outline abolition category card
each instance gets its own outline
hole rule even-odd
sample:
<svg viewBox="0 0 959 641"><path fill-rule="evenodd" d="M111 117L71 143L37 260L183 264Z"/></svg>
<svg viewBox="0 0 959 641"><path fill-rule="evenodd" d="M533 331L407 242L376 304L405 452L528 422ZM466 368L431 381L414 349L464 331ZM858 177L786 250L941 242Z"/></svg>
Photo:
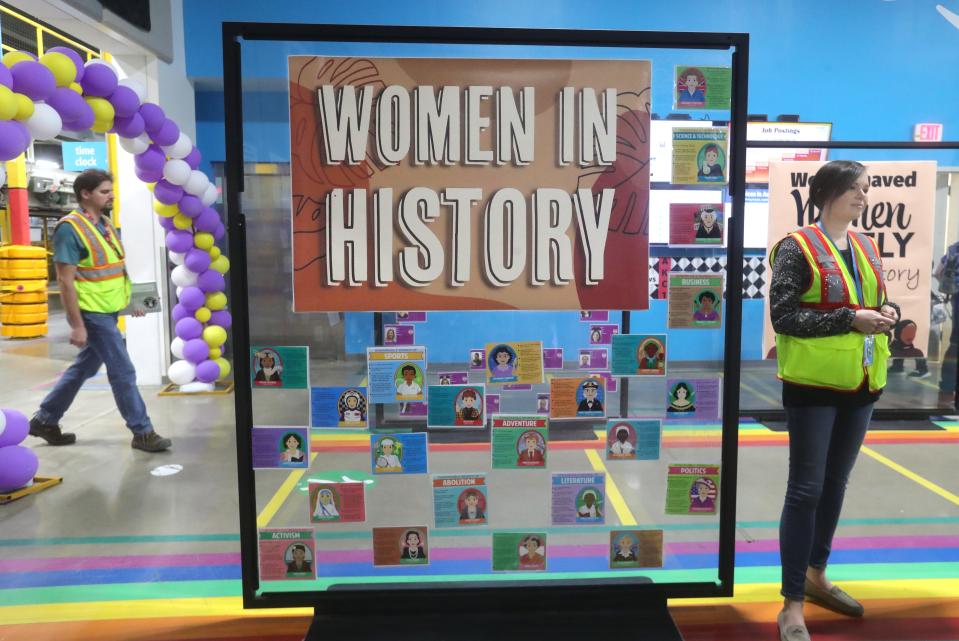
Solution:
<svg viewBox="0 0 959 641"><path fill-rule="evenodd" d="M602 380L594 377L580 378L567 378L553 377L550 381L550 418L559 419L591 418L606 417L606 390Z"/></svg>
<svg viewBox="0 0 959 641"><path fill-rule="evenodd" d="M309 348L305 346L254 346L250 348L252 386L256 388L305 389L309 388Z"/></svg>
<svg viewBox="0 0 959 641"><path fill-rule="evenodd" d="M669 515L715 515L717 511L720 471L720 465L696 464L670 464L668 469L665 513Z"/></svg>
<svg viewBox="0 0 959 641"><path fill-rule="evenodd" d="M610 569L631 568L647 568L662 567L663 561L663 530L612 530L610 534L609 565Z"/></svg>
<svg viewBox="0 0 959 641"><path fill-rule="evenodd" d="M613 336L619 333L619 327L615 324L595 324L590 326L589 335L589 343L592 345L608 345L612 343Z"/></svg>
<svg viewBox="0 0 959 641"><path fill-rule="evenodd" d="M720 419L720 406L721 378L667 378L666 418L673 419L716 421Z"/></svg>
<svg viewBox="0 0 959 641"><path fill-rule="evenodd" d="M485 385L436 385L429 387L429 395L427 427L432 428L483 428L485 424Z"/></svg>
<svg viewBox="0 0 959 641"><path fill-rule="evenodd" d="M486 371L485 353L485 349L474 348L469 351L469 362L471 371Z"/></svg>
<svg viewBox="0 0 959 641"><path fill-rule="evenodd" d="M672 184L713 185L720 187L726 183L727 131L726 127L702 128L677 128L673 128Z"/></svg>
<svg viewBox="0 0 959 641"><path fill-rule="evenodd" d="M389 527L372 528L373 545L373 563L375 567L390 566L419 565L428 565L430 556L428 538L428 526Z"/></svg>
<svg viewBox="0 0 959 641"><path fill-rule="evenodd" d="M607 427L606 459L611 460L656 460L660 459L661 437L661 421L654 419L625 418L627 419L608 419Z"/></svg>
<svg viewBox="0 0 959 641"><path fill-rule="evenodd" d="M490 343L485 345L487 374L487 383L539 384L543 382L543 368L542 343L537 341Z"/></svg>
<svg viewBox="0 0 959 641"><path fill-rule="evenodd" d="M614 336L611 348L611 371L614 376L665 376L667 366L666 335L648 335L625 334Z"/></svg>
<svg viewBox="0 0 959 641"><path fill-rule="evenodd" d="M310 522L315 523L331 523L364 522L366 518L365 513L365 483L361 481L353 482L330 482L310 480L308 486L310 513Z"/></svg>
<svg viewBox="0 0 959 641"><path fill-rule="evenodd" d="M374 347L367 349L368 369L368 384L371 403L392 404L403 402L421 402L425 400L426 347L393 348Z"/></svg>
<svg viewBox="0 0 959 641"><path fill-rule="evenodd" d="M260 579L264 581L299 580L310 580L316 578L314 533L312 529L288 528L290 529L259 529L259 557Z"/></svg>
<svg viewBox="0 0 959 641"><path fill-rule="evenodd" d="M544 369L549 370L563 370L563 359L564 357L563 348L544 348L543 353L543 357Z"/></svg>
<svg viewBox="0 0 959 641"><path fill-rule="evenodd" d="M494 532L492 536L492 571L497 572L524 571L545 571L547 563L547 536L545 532Z"/></svg>
<svg viewBox="0 0 959 641"><path fill-rule="evenodd" d="M732 76L730 67L702 66L679 65L674 68L675 76L675 90L673 107L677 109L694 110L729 110L731 103L731 92Z"/></svg>
<svg viewBox="0 0 959 641"><path fill-rule="evenodd" d="M420 432L416 433L377 434L370 437L372 470L374 474L414 474L427 473L428 469L427 442L427 433Z"/></svg>
<svg viewBox="0 0 959 641"><path fill-rule="evenodd" d="M488 494L485 474L465 474L461 475L433 475L433 499L435 524L437 528L488 525Z"/></svg>
<svg viewBox="0 0 959 641"><path fill-rule="evenodd" d="M493 415L491 421L492 469L543 469L547 466L548 430L548 419L542 416L508 415Z"/></svg>
<svg viewBox="0 0 959 641"><path fill-rule="evenodd" d="M252 434L253 469L274 468L308 468L310 459L310 440L308 427L283 427L253 426Z"/></svg>
<svg viewBox="0 0 959 641"><path fill-rule="evenodd" d="M713 275L677 272L671 272L668 276L668 328L673 329L712 329L722 327L723 275Z"/></svg>
<svg viewBox="0 0 959 641"><path fill-rule="evenodd" d="M552 475L551 512L553 525L580 524L588 523L597 524L605 523L606 504L605 499L605 473L558 473Z"/></svg>
<svg viewBox="0 0 959 641"><path fill-rule="evenodd" d="M467 384L469 381L469 376L468 372L462 371L453 371L449 372L441 372L436 375L438 385L458 385Z"/></svg>
<svg viewBox="0 0 959 641"><path fill-rule="evenodd" d="M413 325L395 324L386 324L384 327L384 345L413 345L415 342L415 328Z"/></svg>
<svg viewBox="0 0 959 641"><path fill-rule="evenodd" d="M366 428L368 424L368 399L366 387L341 387L311 387L311 426L316 427L335 427Z"/></svg>

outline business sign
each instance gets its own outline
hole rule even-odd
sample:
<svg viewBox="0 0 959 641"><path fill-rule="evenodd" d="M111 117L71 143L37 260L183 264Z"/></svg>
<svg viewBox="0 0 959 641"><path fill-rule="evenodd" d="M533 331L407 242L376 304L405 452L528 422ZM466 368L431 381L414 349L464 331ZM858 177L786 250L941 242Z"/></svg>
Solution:
<svg viewBox="0 0 959 641"><path fill-rule="evenodd" d="M88 169L96 169L109 170L106 142L62 142L62 151L63 167L65 171L81 172Z"/></svg>
<svg viewBox="0 0 959 641"><path fill-rule="evenodd" d="M294 311L509 309L647 309L650 63L646 61L342 58L295 56L289 58L290 93Z"/></svg>

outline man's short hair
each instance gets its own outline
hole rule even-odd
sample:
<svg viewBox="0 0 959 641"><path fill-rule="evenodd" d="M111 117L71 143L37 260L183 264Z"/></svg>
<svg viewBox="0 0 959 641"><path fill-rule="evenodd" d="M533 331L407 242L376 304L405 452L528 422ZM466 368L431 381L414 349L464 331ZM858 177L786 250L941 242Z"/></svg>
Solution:
<svg viewBox="0 0 959 641"><path fill-rule="evenodd" d="M74 181L73 186L74 193L78 202L81 202L81 195L83 191L87 191L92 192L101 184L108 181L113 183L113 177L109 172L98 169L87 169L80 173Z"/></svg>

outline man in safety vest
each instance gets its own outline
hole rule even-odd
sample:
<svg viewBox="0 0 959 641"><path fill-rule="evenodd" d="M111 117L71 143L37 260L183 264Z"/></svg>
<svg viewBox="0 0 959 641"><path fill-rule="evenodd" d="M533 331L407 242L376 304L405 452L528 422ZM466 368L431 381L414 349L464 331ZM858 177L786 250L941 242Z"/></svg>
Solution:
<svg viewBox="0 0 959 641"><path fill-rule="evenodd" d="M70 406L85 381L96 374L104 363L117 406L133 435L132 448L158 453L171 447L171 441L155 433L136 383L136 374L117 324L118 313L129 305L131 288L124 264L124 252L119 236L109 220L109 212L114 196L112 178L108 172L92 169L81 173L73 184L79 208L58 221L54 237L54 259L61 296L71 330L70 343L81 350L75 361L63 374L54 388L41 403L40 408L30 422L30 435L42 438L52 445L67 445L76 442L75 434L62 432L59 421ZM132 316L143 316L144 310L134 310Z"/></svg>

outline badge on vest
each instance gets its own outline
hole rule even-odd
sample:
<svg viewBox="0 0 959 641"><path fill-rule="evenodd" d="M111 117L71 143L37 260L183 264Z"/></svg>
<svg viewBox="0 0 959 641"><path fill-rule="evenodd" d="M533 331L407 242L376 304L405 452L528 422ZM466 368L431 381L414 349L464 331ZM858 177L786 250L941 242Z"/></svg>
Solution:
<svg viewBox="0 0 959 641"><path fill-rule="evenodd" d="M863 364L866 368L873 364L875 347L875 339L873 335L868 335L865 337L863 359Z"/></svg>

